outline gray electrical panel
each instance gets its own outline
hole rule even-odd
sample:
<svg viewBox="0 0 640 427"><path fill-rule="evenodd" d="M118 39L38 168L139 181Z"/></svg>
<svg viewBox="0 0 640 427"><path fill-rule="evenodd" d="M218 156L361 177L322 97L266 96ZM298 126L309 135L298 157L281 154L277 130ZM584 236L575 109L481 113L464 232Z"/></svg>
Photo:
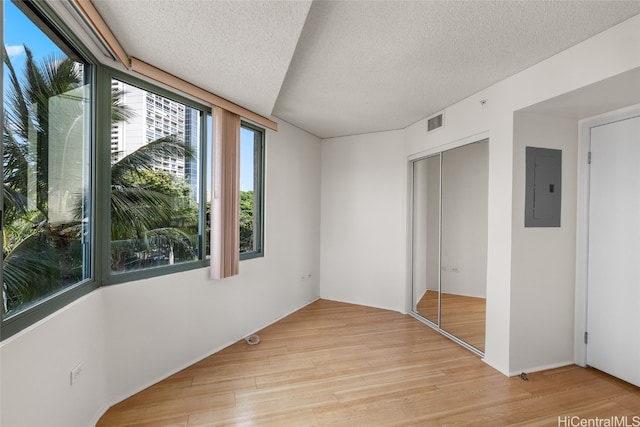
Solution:
<svg viewBox="0 0 640 427"><path fill-rule="evenodd" d="M526 181L525 204L525 227L560 227L561 223L561 176L562 150L531 147L526 147Z"/></svg>

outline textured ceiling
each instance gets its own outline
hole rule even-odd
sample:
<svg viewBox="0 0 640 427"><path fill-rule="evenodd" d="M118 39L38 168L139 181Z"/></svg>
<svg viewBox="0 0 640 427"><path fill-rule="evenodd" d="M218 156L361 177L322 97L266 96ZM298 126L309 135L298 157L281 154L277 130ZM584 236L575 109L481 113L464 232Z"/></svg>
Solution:
<svg viewBox="0 0 640 427"><path fill-rule="evenodd" d="M565 93L559 96L528 107L520 111L522 111L567 118L577 120L592 117L636 104L640 98L640 69L636 68L571 92Z"/></svg>
<svg viewBox="0 0 640 427"><path fill-rule="evenodd" d="M230 1L208 0L93 0L94 5L129 56L135 57L264 116L270 116L285 76L312 1Z"/></svg>
<svg viewBox="0 0 640 427"><path fill-rule="evenodd" d="M312 3L299 1L131 0L94 0L95 5L129 55L134 56L263 115L274 115L323 138L403 128L639 13L640 1L318 1Z"/></svg>

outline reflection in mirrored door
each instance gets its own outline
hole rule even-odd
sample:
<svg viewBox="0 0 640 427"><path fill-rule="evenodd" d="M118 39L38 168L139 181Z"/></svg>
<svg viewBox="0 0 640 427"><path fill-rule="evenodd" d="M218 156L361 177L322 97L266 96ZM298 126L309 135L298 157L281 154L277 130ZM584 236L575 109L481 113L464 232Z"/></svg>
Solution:
<svg viewBox="0 0 640 427"><path fill-rule="evenodd" d="M414 310L423 317L437 325L439 324L440 276L439 266L440 262L440 161L441 157L439 154L415 162L413 171L414 175L413 205L414 209L413 237L413 288Z"/></svg>
<svg viewBox="0 0 640 427"><path fill-rule="evenodd" d="M441 328L484 353L486 298L487 224L488 192L488 141L481 141L443 152L441 174L442 186L441 207L442 211L441 220L442 239L441 248Z"/></svg>
<svg viewBox="0 0 640 427"><path fill-rule="evenodd" d="M485 343L487 231L488 179L488 141L484 140L440 153L413 162L413 202L412 261L413 306L414 312L437 328L480 352L484 352Z"/></svg>

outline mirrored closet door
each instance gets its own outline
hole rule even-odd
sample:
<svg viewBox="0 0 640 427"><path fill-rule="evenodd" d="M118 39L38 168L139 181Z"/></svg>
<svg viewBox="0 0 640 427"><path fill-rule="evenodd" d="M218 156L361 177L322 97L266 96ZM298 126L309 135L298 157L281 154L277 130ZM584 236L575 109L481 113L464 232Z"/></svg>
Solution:
<svg viewBox="0 0 640 427"><path fill-rule="evenodd" d="M430 325L478 352L483 353L485 346L487 230L488 171L488 140L483 140L413 161L412 236L412 263L413 311Z"/></svg>

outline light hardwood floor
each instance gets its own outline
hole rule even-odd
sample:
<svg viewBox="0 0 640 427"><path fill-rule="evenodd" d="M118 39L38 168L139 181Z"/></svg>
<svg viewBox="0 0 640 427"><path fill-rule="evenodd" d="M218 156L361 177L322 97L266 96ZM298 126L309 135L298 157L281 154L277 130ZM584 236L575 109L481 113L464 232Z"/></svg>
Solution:
<svg viewBox="0 0 640 427"><path fill-rule="evenodd" d="M441 328L483 352L485 347L486 299L447 293L442 293ZM437 324L438 314L438 291L427 291L420 300L416 306L416 310L420 315Z"/></svg>
<svg viewBox="0 0 640 427"><path fill-rule="evenodd" d="M262 342L252 347L241 341L221 351L112 407L101 419L97 426L177 427L182 426L352 426L432 426L459 425L482 426L558 426L558 417L627 417L630 423L640 412L640 389L595 370L572 366L528 375L528 382L518 377L508 378L482 362L478 356L444 337L412 317L389 311L323 300L319 300L258 333Z"/></svg>

